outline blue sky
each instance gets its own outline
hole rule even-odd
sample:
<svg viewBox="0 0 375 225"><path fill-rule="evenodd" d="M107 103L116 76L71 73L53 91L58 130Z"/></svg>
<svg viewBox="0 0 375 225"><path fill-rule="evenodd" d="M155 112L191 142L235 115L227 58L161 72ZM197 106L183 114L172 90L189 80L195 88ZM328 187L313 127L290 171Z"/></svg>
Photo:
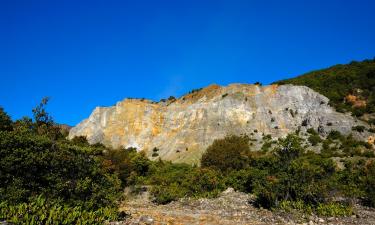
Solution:
<svg viewBox="0 0 375 225"><path fill-rule="evenodd" d="M0 104L15 119L31 114L32 107L38 103L43 96L50 96L51 100L48 109L57 122L74 125L88 116L96 106L109 106L127 97L143 97L155 100L184 94L190 90L214 83L225 85L236 82L249 83L259 81L265 84L336 64L375 57L375 1L356 0L250 1L230 0L226 1L184 0L77 1L0 0Z"/></svg>

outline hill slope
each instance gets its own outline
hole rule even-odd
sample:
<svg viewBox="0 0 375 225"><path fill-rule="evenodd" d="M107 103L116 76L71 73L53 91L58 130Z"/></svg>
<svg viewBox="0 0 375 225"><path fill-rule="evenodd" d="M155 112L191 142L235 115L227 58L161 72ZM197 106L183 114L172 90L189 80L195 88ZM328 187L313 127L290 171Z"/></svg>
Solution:
<svg viewBox="0 0 375 225"><path fill-rule="evenodd" d="M315 71L290 79L282 80L274 83L277 84L286 84L303 85L309 87L330 99L330 103L340 112L351 112L356 116L361 116L365 113L375 113L375 59L372 60L365 60L361 62L356 62L354 61L348 64L342 65L336 65L329 68Z"/></svg>
<svg viewBox="0 0 375 225"><path fill-rule="evenodd" d="M146 100L126 99L112 107L97 107L93 112L90 117L71 129L68 137L86 136L90 143L100 142L108 146L119 147L135 147L139 150L144 150L150 158L157 159L158 157L175 162L197 163L206 149L214 140L222 138L229 134L241 135L246 133L253 141L253 149L259 149L265 136L270 134L273 138L284 137L289 133L299 130L304 132L309 128L315 129L323 136L331 130L337 130L344 134L350 133L353 126L365 124L356 121L350 116L337 112L328 105L328 99L309 88L301 86L284 85L280 86L276 85L266 86L239 84L234 84L224 87L212 85L179 98L157 103ZM368 132L361 133L367 139Z"/></svg>

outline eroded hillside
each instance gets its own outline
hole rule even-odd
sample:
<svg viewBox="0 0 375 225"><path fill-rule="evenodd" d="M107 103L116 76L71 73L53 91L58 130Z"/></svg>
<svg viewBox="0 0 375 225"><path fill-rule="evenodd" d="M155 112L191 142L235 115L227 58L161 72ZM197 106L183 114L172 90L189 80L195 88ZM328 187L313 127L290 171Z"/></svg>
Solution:
<svg viewBox="0 0 375 225"><path fill-rule="evenodd" d="M71 129L69 137L86 136L90 143L100 142L106 145L114 147L134 147L140 150L144 150L150 158L160 158L177 162L183 162L194 163L198 162L206 147L216 139L222 138L230 133L238 135L245 134L259 141L255 143L254 149L260 148L262 136L270 134L274 138L283 137L287 134L298 129L302 131L313 128L323 136L331 130L337 130L344 134L350 133L352 127L362 123L345 114L339 113L329 106L327 98L309 88L303 86L281 85L264 86L241 84L233 84L225 87L212 85L184 96L178 99L172 99L156 103L148 100L136 99L126 99L111 107L97 107L90 116L75 127ZM370 135L365 132L361 134L365 138ZM155 154L154 148L158 149Z"/></svg>

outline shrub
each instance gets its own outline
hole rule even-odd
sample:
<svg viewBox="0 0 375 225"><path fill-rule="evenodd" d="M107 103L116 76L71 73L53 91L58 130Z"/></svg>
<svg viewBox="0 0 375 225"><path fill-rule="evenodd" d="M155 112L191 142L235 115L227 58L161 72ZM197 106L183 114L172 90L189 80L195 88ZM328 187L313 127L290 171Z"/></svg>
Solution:
<svg viewBox="0 0 375 225"><path fill-rule="evenodd" d="M309 205L305 204L305 202L301 200L297 200L299 201L281 201L279 206L279 210L280 209L288 213L295 211L301 212L307 214L311 214L313 211L313 209L311 205Z"/></svg>
<svg viewBox="0 0 375 225"><path fill-rule="evenodd" d="M355 131L360 132L360 133L365 131L365 127L360 125L352 127L352 130Z"/></svg>
<svg viewBox="0 0 375 225"><path fill-rule="evenodd" d="M238 170L242 169L246 167L249 161L248 155L250 151L249 144L249 138L247 137L232 136L228 136L223 139L215 140L212 145L208 147L206 151L203 155L201 161L201 167L211 167L217 169L221 171Z"/></svg>
<svg viewBox="0 0 375 225"><path fill-rule="evenodd" d="M335 140L339 139L343 137L341 133L339 131L333 130L331 131L330 132L327 137L328 139Z"/></svg>
<svg viewBox="0 0 375 225"><path fill-rule="evenodd" d="M346 205L338 203L330 202L332 203L319 203L317 207L316 206L316 211L318 215L323 216L329 217L336 216L334 217L343 216L349 216L353 214L353 210L351 206Z"/></svg>
<svg viewBox="0 0 375 225"><path fill-rule="evenodd" d="M174 201L185 196L187 191L185 189L181 188L179 184L177 183L170 183L172 184L164 185L156 185L151 188L150 192L154 198L153 202L160 204L166 204L172 201Z"/></svg>
<svg viewBox="0 0 375 225"><path fill-rule="evenodd" d="M367 165L365 167L365 190L367 199L368 199L371 206L375 206L375 161L373 160L371 161L369 161Z"/></svg>
<svg viewBox="0 0 375 225"><path fill-rule="evenodd" d="M154 202L161 204L165 204L183 197L215 197L218 193L224 189L224 185L223 178L219 172L208 168L198 168L183 164L174 164L160 161L151 166L151 170L146 178L146 184L152 185L151 192L154 198Z"/></svg>
<svg viewBox="0 0 375 225"><path fill-rule="evenodd" d="M315 146L322 141L322 140L319 135L315 134L317 135L310 135L308 139L308 141L312 144L310 145Z"/></svg>
<svg viewBox="0 0 375 225"><path fill-rule="evenodd" d="M8 200L15 203L25 202L31 196L38 194L44 194L49 198L58 198L63 200L68 204L80 205L89 208L94 208L106 205L113 205L119 194L120 182L115 175L107 173L102 169L100 158L95 155L96 151L92 152L85 147L70 144L69 142L55 142L47 137L31 133L18 133L14 131L8 132L0 132L0 181L0 201L4 201Z"/></svg>

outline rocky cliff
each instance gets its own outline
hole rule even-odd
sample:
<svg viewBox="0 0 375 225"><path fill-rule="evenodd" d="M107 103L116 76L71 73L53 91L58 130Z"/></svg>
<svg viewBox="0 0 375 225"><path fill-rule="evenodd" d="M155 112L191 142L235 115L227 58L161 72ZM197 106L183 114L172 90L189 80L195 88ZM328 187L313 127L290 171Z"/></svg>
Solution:
<svg viewBox="0 0 375 225"><path fill-rule="evenodd" d="M298 129L304 131L309 128L314 128L323 136L331 130L337 130L344 134L350 133L352 126L365 125L348 115L336 112L328 103L328 99L309 88L303 86L281 85L264 86L241 84L232 84L225 87L213 85L186 95L178 99L172 99L156 103L148 100L136 99L126 99L111 107L97 107L89 117L70 130L69 139L78 136L86 136L90 144L99 142L115 148L122 147L135 147L139 150L143 150L151 158L157 158L151 156L155 147L159 149L158 154L162 159L178 162L197 163L206 147L216 139L222 138L229 134L247 134L253 139L260 140L254 145L254 149L260 146L263 135L271 134L273 138L282 137Z"/></svg>

